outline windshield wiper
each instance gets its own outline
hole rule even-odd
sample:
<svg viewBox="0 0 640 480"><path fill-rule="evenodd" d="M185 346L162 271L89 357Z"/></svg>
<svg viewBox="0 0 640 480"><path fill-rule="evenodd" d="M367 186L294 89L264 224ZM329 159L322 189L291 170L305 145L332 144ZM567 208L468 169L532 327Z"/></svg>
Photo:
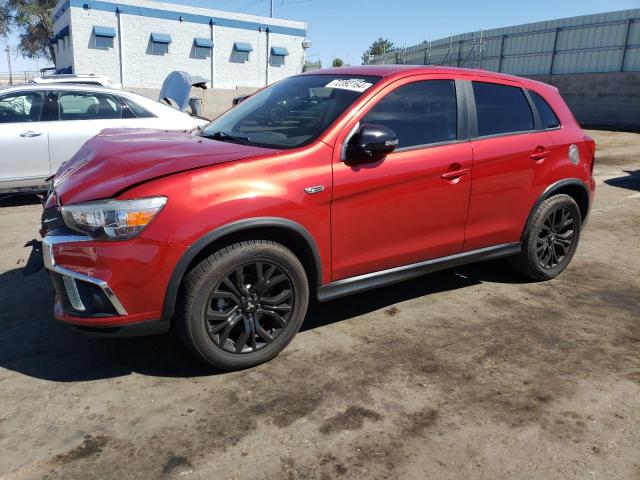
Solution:
<svg viewBox="0 0 640 480"><path fill-rule="evenodd" d="M203 131L201 135L205 138L208 138L220 141L224 141L237 143L245 145L249 145L250 141L249 137L233 135L223 131L217 131L210 134L206 133Z"/></svg>

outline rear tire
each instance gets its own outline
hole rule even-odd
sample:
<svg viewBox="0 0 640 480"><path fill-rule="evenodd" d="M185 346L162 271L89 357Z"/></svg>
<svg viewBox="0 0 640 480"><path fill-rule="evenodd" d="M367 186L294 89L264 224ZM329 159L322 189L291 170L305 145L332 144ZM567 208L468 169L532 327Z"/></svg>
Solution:
<svg viewBox="0 0 640 480"><path fill-rule="evenodd" d="M512 266L518 273L531 279L539 281L548 280L554 278L568 266L578 246L581 228L581 217L578 205L572 197L564 194L557 194L543 201L536 210L527 227L523 241L521 253L510 261Z"/></svg>
<svg viewBox="0 0 640 480"><path fill-rule="evenodd" d="M254 240L233 244L217 251L198 263L185 277L176 317L177 327L183 341L197 357L217 369L227 371L243 369L269 361L279 354L289 343L298 331L306 314L309 297L309 285L303 266L295 255L283 245L268 240Z"/></svg>

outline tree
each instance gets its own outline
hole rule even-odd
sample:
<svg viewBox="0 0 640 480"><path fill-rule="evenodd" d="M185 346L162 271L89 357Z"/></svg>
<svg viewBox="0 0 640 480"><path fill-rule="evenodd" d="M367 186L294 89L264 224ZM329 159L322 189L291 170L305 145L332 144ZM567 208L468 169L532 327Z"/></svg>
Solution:
<svg viewBox="0 0 640 480"><path fill-rule="evenodd" d="M362 63L366 65L369 61L371 56L380 55L390 52L394 50L394 44L389 40L381 37L372 43L372 45L362 54Z"/></svg>
<svg viewBox="0 0 640 480"><path fill-rule="evenodd" d="M29 58L46 58L55 62L55 51L50 42L53 32L52 12L57 0L7 0L0 3L0 36L7 36L13 32L18 33L19 39L18 49L21 54Z"/></svg>
<svg viewBox="0 0 640 480"><path fill-rule="evenodd" d="M342 59L340 58L334 58L332 62L332 66L335 67L340 67L344 65L344 63Z"/></svg>

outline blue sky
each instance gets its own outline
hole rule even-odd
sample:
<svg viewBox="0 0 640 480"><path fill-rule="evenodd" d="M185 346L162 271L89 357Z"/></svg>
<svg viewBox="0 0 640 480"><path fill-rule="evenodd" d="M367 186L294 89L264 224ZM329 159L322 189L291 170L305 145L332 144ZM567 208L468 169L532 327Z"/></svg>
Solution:
<svg viewBox="0 0 640 480"><path fill-rule="evenodd" d="M634 8L640 8L640 0L549 0L521 1L461 0L455 1L399 0L392 2L384 0L274 0L275 17L308 22L308 36L313 45L308 52L310 59L320 59L326 67L334 57L341 57L344 61L359 65L362 52L378 37L387 37L398 46L415 44L428 39L436 39L454 34L558 18ZM168 2L261 15L269 15L269 0L174 0ZM45 65L45 61L35 62L19 58L13 55L14 69L34 69ZM0 38L0 72L7 71L5 48L8 40ZM17 43L15 38L9 38L8 43L13 46Z"/></svg>

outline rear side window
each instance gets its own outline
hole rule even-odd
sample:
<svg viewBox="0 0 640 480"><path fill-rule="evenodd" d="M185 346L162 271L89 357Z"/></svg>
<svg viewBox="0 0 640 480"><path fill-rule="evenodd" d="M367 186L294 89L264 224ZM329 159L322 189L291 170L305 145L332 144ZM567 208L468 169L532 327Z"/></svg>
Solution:
<svg viewBox="0 0 640 480"><path fill-rule="evenodd" d="M552 109L549 104L545 101L543 97L533 91L529 90L529 93L541 118L544 130L545 129L555 128L560 126L560 122Z"/></svg>
<svg viewBox="0 0 640 480"><path fill-rule="evenodd" d="M77 120L118 119L122 118L122 107L116 98L111 95L97 92L65 92L60 94L58 99L59 111L59 118L64 121Z"/></svg>
<svg viewBox="0 0 640 480"><path fill-rule="evenodd" d="M388 94L369 111L361 122L384 125L392 129L399 138L399 148L425 145L456 140L457 136L457 111L455 85L453 80L432 80L412 83L400 87Z"/></svg>
<svg viewBox="0 0 640 480"><path fill-rule="evenodd" d="M472 82L477 114L478 128L478 136L483 136L518 132L534 130L534 121L532 112L522 88L492 83L480 82Z"/></svg>
<svg viewBox="0 0 640 480"><path fill-rule="evenodd" d="M155 117L155 115L133 101L129 99L124 97L120 97L120 98L136 118L144 118Z"/></svg>

